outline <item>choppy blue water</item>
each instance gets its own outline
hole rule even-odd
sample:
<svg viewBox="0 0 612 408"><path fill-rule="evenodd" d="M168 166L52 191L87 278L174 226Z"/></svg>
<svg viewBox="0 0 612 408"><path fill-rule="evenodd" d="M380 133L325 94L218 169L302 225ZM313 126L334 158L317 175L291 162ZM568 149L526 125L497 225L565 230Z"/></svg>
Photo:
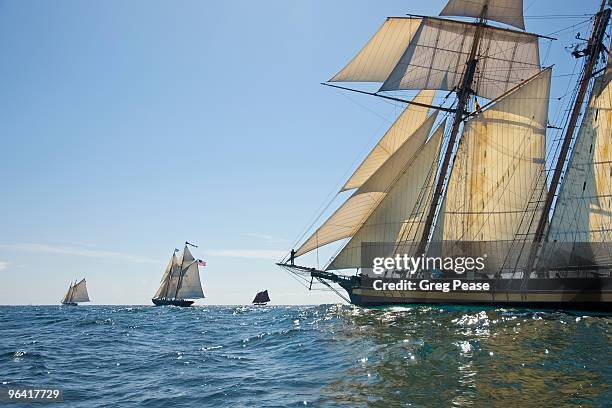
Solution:
<svg viewBox="0 0 612 408"><path fill-rule="evenodd" d="M196 307L192 308L92 306L66 307L0 307L0 385L60 386L65 394L63 406L175 407L232 406L474 406L610 406L612 375L611 319L604 317L591 317L554 313L424 307L371 310L335 305L316 306L266 307Z"/></svg>

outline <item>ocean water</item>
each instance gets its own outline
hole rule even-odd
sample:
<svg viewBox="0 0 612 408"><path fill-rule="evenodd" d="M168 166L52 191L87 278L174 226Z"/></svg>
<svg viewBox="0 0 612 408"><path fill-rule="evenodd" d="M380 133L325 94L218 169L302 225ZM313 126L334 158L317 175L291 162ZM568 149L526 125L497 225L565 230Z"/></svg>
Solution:
<svg viewBox="0 0 612 408"><path fill-rule="evenodd" d="M228 307L215 306L190 308L134 306L88 306L70 307L48 306L0 307L0 386L57 386L64 390L64 402L49 406L92 407L242 407L321 406L374 407L417 406L427 407L588 406L611 406L612 356L611 318L552 312L522 312L510 310L422 307L375 310L335 305L316 306ZM26 406L10 402L7 406Z"/></svg>

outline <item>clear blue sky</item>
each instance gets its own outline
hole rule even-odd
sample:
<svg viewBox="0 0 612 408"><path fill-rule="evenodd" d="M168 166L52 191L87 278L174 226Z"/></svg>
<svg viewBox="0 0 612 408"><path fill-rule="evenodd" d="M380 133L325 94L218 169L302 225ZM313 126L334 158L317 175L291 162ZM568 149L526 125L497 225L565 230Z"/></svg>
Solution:
<svg viewBox="0 0 612 408"><path fill-rule="evenodd" d="M436 15L446 2L440 0L228 1L48 1L4 0L0 2L0 174L0 304L57 303L72 278L86 276L94 303L148 304L172 250L187 240L201 245L194 253L209 263L201 272L208 304L248 303L259 288L268 288L275 303L312 303L337 301L331 293L308 292L273 264L292 244L328 196L384 132L401 107L365 96L347 95L319 85L342 67L389 16L408 13ZM597 9L598 0L525 0L526 16L590 14ZM564 49L577 33L571 29L557 36L560 41L540 47L544 64L556 63L555 74L571 74L575 62ZM579 22L586 18L526 19L527 29L544 35ZM554 77L553 97L565 94L569 77Z"/></svg>

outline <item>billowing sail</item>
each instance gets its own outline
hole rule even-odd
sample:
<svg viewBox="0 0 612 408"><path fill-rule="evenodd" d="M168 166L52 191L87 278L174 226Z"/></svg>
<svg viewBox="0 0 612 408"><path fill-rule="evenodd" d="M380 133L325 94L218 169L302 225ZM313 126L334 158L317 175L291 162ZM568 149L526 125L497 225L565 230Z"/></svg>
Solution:
<svg viewBox="0 0 612 408"><path fill-rule="evenodd" d="M490 108L477 115L466 123L449 182L440 218L443 222L437 223L434 235L436 240L493 242L499 246L499 241L525 240L533 230L542 211L541 203L545 195L545 138L547 122L551 69L546 69L519 88L509 93ZM498 268L506 254L500 253L501 248L494 249L498 259L489 258L487 263L490 268Z"/></svg>
<svg viewBox="0 0 612 408"><path fill-rule="evenodd" d="M452 91L460 88L463 76L478 24L428 17L423 19L420 26L398 63L381 87L380 91L390 91L404 89L432 89ZM528 79L540 71L538 36L532 34L487 26L483 30L477 57L478 61L476 78L472 87L477 95L493 100L510 89Z"/></svg>
<svg viewBox="0 0 612 408"><path fill-rule="evenodd" d="M331 270L338 269L357 268L361 267L361 247L363 243L379 243L410 242L415 241L423 229L422 217L430 202L431 191L438 165L438 156L445 125L444 123L435 131L430 140L421 147L412 161L401 172L390 188L387 194L380 202L367 219L327 268Z"/></svg>
<svg viewBox="0 0 612 408"><path fill-rule="evenodd" d="M73 288L73 294L72 292L71 302L88 302L90 301L86 285L86 281L87 280L83 279L81 281L76 284Z"/></svg>
<svg viewBox="0 0 612 408"><path fill-rule="evenodd" d="M389 75L401 57L418 27L421 19L403 18L388 18L379 30L349 64L333 77L330 81L375 82L383 82Z"/></svg>
<svg viewBox="0 0 612 408"><path fill-rule="evenodd" d="M391 186L406 167L412 161L427 139L437 117L437 112L428 119L411 135L406 139L401 147L370 177L361 186L315 233L301 245L296 252L296 256L300 256L314 249L335 241L352 236L363 223L384 197Z"/></svg>
<svg viewBox="0 0 612 408"><path fill-rule="evenodd" d="M177 298L182 299L191 299L204 298L204 294L203 292L199 274L198 263L195 259L188 264L184 264L184 268L182 273L182 277L180 281Z"/></svg>
<svg viewBox="0 0 612 408"><path fill-rule="evenodd" d="M612 73L608 70L607 74L597 80L594 87L592 100L586 112L578 134L563 185L553 215L547 240L566 243L589 242L612 242L612 85Z"/></svg>
<svg viewBox="0 0 612 408"><path fill-rule="evenodd" d="M449 16L480 17L485 3L487 3L486 19L510 25L525 30L523 14L523 0L450 0L440 14L442 16Z"/></svg>
<svg viewBox="0 0 612 408"><path fill-rule="evenodd" d="M174 253L164 272L160 286L154 296L154 298L176 299L189 299L204 298L198 267L198 262L191 253L186 244L179 261Z"/></svg>
<svg viewBox="0 0 612 408"><path fill-rule="evenodd" d="M427 118L428 108L415 105L408 105L389 129L345 184L342 191L360 187L398 148L424 123ZM436 91L422 91L412 101L431 106Z"/></svg>
<svg viewBox="0 0 612 408"><path fill-rule="evenodd" d="M87 280L83 279L77 283L73 285L71 284L66 294L62 300L62 303L73 303L88 302L90 301L87 290L86 285L86 281Z"/></svg>

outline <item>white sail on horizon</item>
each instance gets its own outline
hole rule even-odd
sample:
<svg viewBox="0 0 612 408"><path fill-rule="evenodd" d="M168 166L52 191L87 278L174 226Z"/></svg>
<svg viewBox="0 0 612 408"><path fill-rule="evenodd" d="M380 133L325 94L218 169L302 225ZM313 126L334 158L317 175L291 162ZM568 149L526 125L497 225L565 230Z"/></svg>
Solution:
<svg viewBox="0 0 612 408"><path fill-rule="evenodd" d="M77 303L90 302L90 301L86 285L86 281L84 277L82 280L75 284L71 284L67 292L62 301L62 303Z"/></svg>
<svg viewBox="0 0 612 408"><path fill-rule="evenodd" d="M162 277L162 281L153 298L182 299L191 299L204 298L198 267L198 260L194 257L186 244L179 258L176 257L176 253L173 253L172 257L167 266Z"/></svg>
<svg viewBox="0 0 612 408"><path fill-rule="evenodd" d="M205 297L203 291L199 274L198 261L194 259L185 268L181 275L183 275L181 281L177 296L177 298L184 299L188 298L193 299Z"/></svg>

